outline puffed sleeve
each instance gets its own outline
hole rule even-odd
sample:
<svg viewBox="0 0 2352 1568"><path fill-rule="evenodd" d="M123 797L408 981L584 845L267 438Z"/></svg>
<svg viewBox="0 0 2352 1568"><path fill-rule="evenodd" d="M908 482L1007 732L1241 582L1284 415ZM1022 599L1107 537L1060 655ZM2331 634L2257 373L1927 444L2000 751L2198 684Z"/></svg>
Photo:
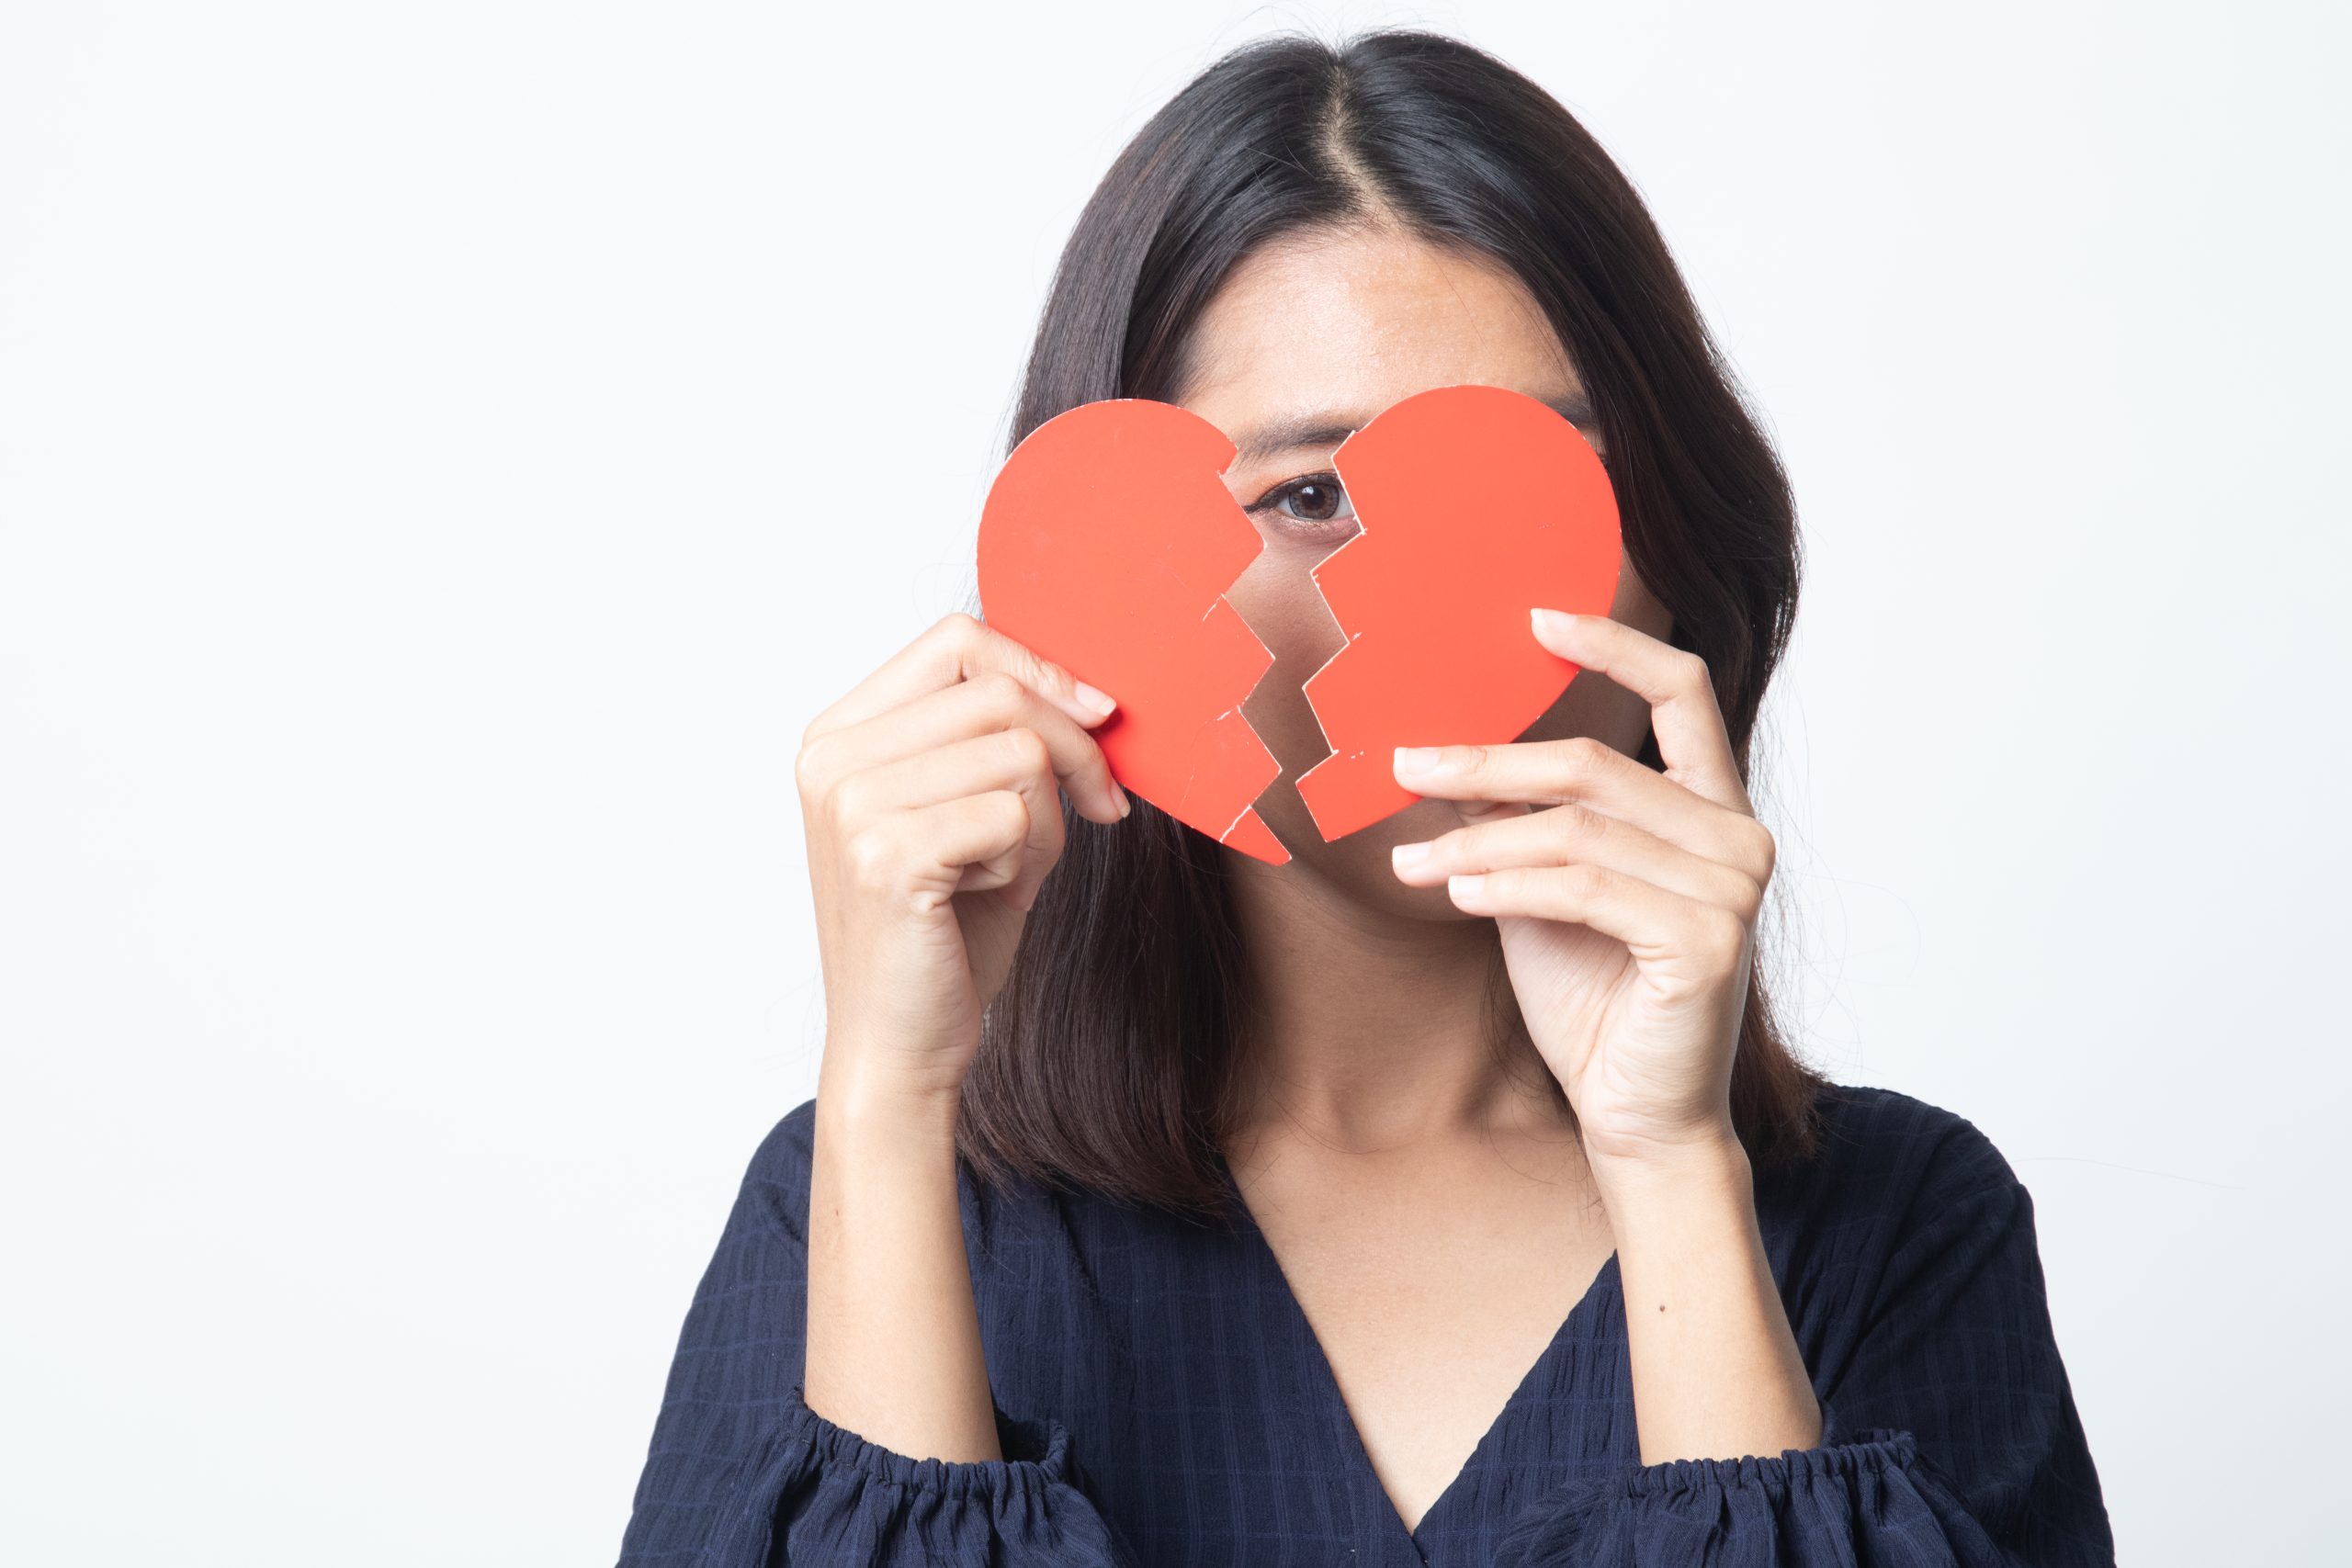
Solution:
<svg viewBox="0 0 2352 1568"><path fill-rule="evenodd" d="M896 1568L948 1564L1020 1568L1132 1568L1128 1549L1096 1510L1061 1422L994 1409L1003 1460L976 1462L918 1458L883 1448L815 1413L803 1401L808 1190L814 1100L786 1115L756 1151L685 1317L622 1543L619 1568L764 1568L780 1562Z"/></svg>
<svg viewBox="0 0 2352 1568"><path fill-rule="evenodd" d="M1943 1122L1931 1168L1892 1213L1854 1215L1853 1232L1885 1238L1826 1269L1809 1296L1832 1330L1801 1334L1825 1416L1818 1446L1734 1460L1679 1460L1562 1485L1517 1514L1498 1551L1498 1568L2110 1568L2116 1559L2108 1517L2052 1325L2029 1194L1988 1141L1964 1120L1936 1111Z"/></svg>

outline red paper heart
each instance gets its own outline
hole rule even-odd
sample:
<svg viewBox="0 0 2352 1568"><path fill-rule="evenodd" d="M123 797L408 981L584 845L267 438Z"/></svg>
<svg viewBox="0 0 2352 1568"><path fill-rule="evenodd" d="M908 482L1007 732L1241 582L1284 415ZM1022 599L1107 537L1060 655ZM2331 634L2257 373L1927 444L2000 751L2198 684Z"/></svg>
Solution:
<svg viewBox="0 0 2352 1568"><path fill-rule="evenodd" d="M1535 604L1604 615L1611 607L1622 555L1618 513L1604 468L1577 428L1543 402L1504 389L1463 385L1418 393L1385 411L1340 446L1333 460L1363 530L1312 572L1349 642L1305 686L1332 753L1298 780L1321 836L1336 840L1417 800L1393 780L1394 746L1511 741L1555 700L1579 669L1534 642L1526 614ZM1220 478L1237 450L1221 431L1185 409L1138 399L1086 403L1040 425L1012 452L990 489L980 526L978 576L989 624L1119 698L1119 712L1093 732L1122 785L1204 833L1273 864L1291 858L1251 807L1281 768L1238 711L1272 658L1222 595L1264 546Z"/></svg>
<svg viewBox="0 0 2352 1568"><path fill-rule="evenodd" d="M1263 547L1262 538L1219 477L1237 453L1232 442L1206 420L1175 405L1143 400L1113 400L1083 404L1042 423L1015 447L995 479L984 507L978 539L978 588L987 624L1115 696L1120 707L1092 732L1120 784L1209 836L1277 865L1291 857L1251 807L1282 769L1238 709L1273 659L1222 594Z"/></svg>
<svg viewBox="0 0 2352 1568"><path fill-rule="evenodd" d="M1419 799L1394 780L1395 747L1511 742L1557 699L1580 668L1534 641L1528 615L1533 606L1606 615L1612 605L1623 558L1619 513L1603 464L1576 426L1544 403L1507 389L1461 385L1421 392L1395 403L1340 446L1332 462L1355 508L1362 530L1311 570L1318 590L1350 640L1304 687L1333 753L1299 777L1297 788L1327 841L1363 829Z"/></svg>

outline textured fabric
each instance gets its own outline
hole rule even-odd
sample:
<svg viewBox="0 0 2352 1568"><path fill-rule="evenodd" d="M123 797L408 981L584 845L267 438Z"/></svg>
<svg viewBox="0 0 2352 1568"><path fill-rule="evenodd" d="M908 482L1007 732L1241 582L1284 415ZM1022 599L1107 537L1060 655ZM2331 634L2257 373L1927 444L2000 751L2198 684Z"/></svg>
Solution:
<svg viewBox="0 0 2352 1568"><path fill-rule="evenodd" d="M2050 1323L2029 1196L1995 1147L1967 1121L1891 1090L1841 1088L1826 1099L1825 1151L1804 1168L1758 1173L1757 1205L1770 1259L1826 1416L1821 1445L1764 1457L1640 1463L1617 1260L1605 1264L1449 1486L1409 1533L1380 1485L1311 1327L1255 1224L1213 1226L1083 1194L989 1190L964 1175L959 1197L1004 1460L956 1463L889 1451L818 1416L802 1402L805 1245L814 1100L786 1114L757 1150L685 1320L622 1547L622 1568L764 1568L773 1563L1327 1568L1535 1568L1719 1565L1723 1568L2069 1568L2114 1561L2107 1516Z"/></svg>

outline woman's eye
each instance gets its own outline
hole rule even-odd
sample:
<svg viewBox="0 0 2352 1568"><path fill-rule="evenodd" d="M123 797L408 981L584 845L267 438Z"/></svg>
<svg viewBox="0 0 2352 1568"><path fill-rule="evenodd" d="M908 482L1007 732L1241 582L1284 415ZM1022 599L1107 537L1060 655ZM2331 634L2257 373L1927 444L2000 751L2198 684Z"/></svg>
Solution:
<svg viewBox="0 0 2352 1568"><path fill-rule="evenodd" d="M1354 514L1345 491L1334 475L1317 475L1293 480L1272 492L1257 510L1268 507L1278 509L1284 517L1318 525L1353 522Z"/></svg>

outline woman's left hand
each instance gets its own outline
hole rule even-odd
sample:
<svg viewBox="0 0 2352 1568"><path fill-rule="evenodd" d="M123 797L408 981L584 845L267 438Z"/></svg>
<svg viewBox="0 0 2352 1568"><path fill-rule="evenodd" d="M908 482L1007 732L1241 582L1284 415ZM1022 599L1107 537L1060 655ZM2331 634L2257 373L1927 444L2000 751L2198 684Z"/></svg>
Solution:
<svg viewBox="0 0 2352 1568"><path fill-rule="evenodd" d="M1446 881L1458 908L1496 917L1512 985L1534 1043L1566 1089L1594 1166L1634 1166L1694 1151L1719 1153L1733 1140L1728 1089L1752 964L1754 928L1775 861L1775 838L1753 815L1703 660L1608 616L1536 611L1533 632L1544 647L1634 692L1651 705L1663 774L1594 738L1399 750L1396 778L1417 794L1462 802L1465 826L1394 853L1399 878L1419 886Z"/></svg>

